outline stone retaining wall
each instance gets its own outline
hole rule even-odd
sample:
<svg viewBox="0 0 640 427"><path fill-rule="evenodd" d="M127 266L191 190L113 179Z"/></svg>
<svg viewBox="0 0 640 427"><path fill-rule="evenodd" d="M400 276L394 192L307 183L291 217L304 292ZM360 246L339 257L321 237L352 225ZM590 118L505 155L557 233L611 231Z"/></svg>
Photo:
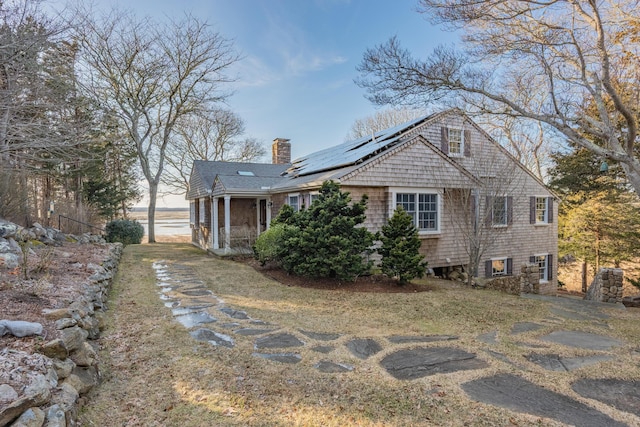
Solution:
<svg viewBox="0 0 640 427"><path fill-rule="evenodd" d="M588 289L584 299L601 302L617 303L622 302L623 296L623 270L618 268L602 268L596 275L592 283Z"/></svg>
<svg viewBox="0 0 640 427"><path fill-rule="evenodd" d="M519 295L522 293L528 293L546 295L555 295L557 290L553 283L549 282L540 282L539 275L539 266L530 264L521 266L520 274L516 276L506 276L493 278L485 282L485 288L497 290L508 294Z"/></svg>
<svg viewBox="0 0 640 427"><path fill-rule="evenodd" d="M77 412L78 398L86 394L97 384L99 379L97 354L91 341L99 337L102 330L108 290L116 273L123 247L120 243L111 244L108 256L100 266L93 265L94 274L89 277L84 287L83 295L66 308L47 310L43 313L45 317L55 322L61 337L44 343L41 349L42 366L46 369L46 374L36 373L31 383L20 397L0 410L0 425L23 426L71 427L77 425Z"/></svg>

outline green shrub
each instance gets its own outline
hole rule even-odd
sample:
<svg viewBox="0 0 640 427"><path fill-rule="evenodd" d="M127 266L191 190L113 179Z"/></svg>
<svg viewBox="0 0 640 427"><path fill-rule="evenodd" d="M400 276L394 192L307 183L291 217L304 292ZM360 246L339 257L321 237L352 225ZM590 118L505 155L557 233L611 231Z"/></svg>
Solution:
<svg viewBox="0 0 640 427"><path fill-rule="evenodd" d="M109 222L106 226L106 237L107 242L120 242L124 245L133 244L140 244L144 235L144 228L138 221L121 219L122 220L116 220Z"/></svg>
<svg viewBox="0 0 640 427"><path fill-rule="evenodd" d="M285 223L274 223L269 229L260 234L253 247L254 256L263 266L268 262L278 262L282 251L282 245L287 226Z"/></svg>
<svg viewBox="0 0 640 427"><path fill-rule="evenodd" d="M419 238L417 229L411 216L399 206L387 223L382 227L380 240L382 244L378 251L382 258L380 265L382 272L391 277L398 279L400 285L405 284L412 279L417 277L420 278L424 275L427 265L419 251L421 243Z"/></svg>
<svg viewBox="0 0 640 427"><path fill-rule="evenodd" d="M279 221L285 221L289 226L285 228L279 246L279 262L283 269L293 274L311 277L325 277L346 280L354 280L359 276L369 272L372 262L366 259L366 255L372 251L373 235L366 228L361 226L365 219L367 197L363 196L359 202L352 202L349 193L341 191L339 184L327 180L322 185L318 199L307 209L292 213L287 210L277 217Z"/></svg>

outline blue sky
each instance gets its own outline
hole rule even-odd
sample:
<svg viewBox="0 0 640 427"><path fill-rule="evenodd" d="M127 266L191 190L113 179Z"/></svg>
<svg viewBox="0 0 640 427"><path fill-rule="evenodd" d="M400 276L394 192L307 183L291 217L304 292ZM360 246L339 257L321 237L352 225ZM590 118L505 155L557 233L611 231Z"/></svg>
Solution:
<svg viewBox="0 0 640 427"><path fill-rule="evenodd" d="M376 109L364 96L364 91L353 83L358 74L356 68L366 48L374 46L395 35L415 54L426 56L436 45L455 42L454 35L432 26L416 11L416 0L134 0L97 0L97 6L116 5L133 10L138 16L149 15L160 20L168 16L176 17L186 12L205 19L222 35L233 40L243 59L234 66L233 72L239 79L234 85L235 93L229 100L229 107L242 117L246 126L246 136L254 137L263 142L269 153L272 140L277 137L290 138L292 145L292 156L296 158L317 150L341 143L355 120L375 113Z"/></svg>

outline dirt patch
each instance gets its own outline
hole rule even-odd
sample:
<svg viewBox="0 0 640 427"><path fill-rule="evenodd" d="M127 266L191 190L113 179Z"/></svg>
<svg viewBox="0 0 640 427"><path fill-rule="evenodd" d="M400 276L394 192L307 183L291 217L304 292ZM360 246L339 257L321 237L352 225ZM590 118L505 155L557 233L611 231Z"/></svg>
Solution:
<svg viewBox="0 0 640 427"><path fill-rule="evenodd" d="M93 266L99 265L107 258L109 247L103 244L88 244L66 243L61 247L54 247L39 245L33 248L28 260L29 278L24 280L21 269L9 270L0 267L0 319L19 320L41 323L43 327L43 336L19 338L8 335L0 338L1 347L29 352L35 352L37 346L45 340L50 340L59 337L54 322L45 319L42 313L44 309L62 308L67 306L82 294L82 286L94 272Z"/></svg>
<svg viewBox="0 0 640 427"><path fill-rule="evenodd" d="M354 281L345 281L329 278L317 278L292 275L281 269L273 265L269 265L261 266L259 262L252 258L243 258L235 261L240 261L250 266L260 273L287 286L293 286L305 288L327 290L338 290L354 292L391 293L411 293L424 292L433 290L432 286L424 284L419 284L410 282L404 285L399 285L398 281L381 274L377 274L359 277Z"/></svg>

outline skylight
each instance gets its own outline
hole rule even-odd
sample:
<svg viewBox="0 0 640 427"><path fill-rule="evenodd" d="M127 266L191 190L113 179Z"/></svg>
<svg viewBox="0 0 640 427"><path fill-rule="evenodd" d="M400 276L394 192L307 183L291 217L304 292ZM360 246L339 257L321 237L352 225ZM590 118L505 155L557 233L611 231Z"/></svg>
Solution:
<svg viewBox="0 0 640 427"><path fill-rule="evenodd" d="M241 176L255 176L254 172L250 171L244 171L241 170L237 171L237 174Z"/></svg>

